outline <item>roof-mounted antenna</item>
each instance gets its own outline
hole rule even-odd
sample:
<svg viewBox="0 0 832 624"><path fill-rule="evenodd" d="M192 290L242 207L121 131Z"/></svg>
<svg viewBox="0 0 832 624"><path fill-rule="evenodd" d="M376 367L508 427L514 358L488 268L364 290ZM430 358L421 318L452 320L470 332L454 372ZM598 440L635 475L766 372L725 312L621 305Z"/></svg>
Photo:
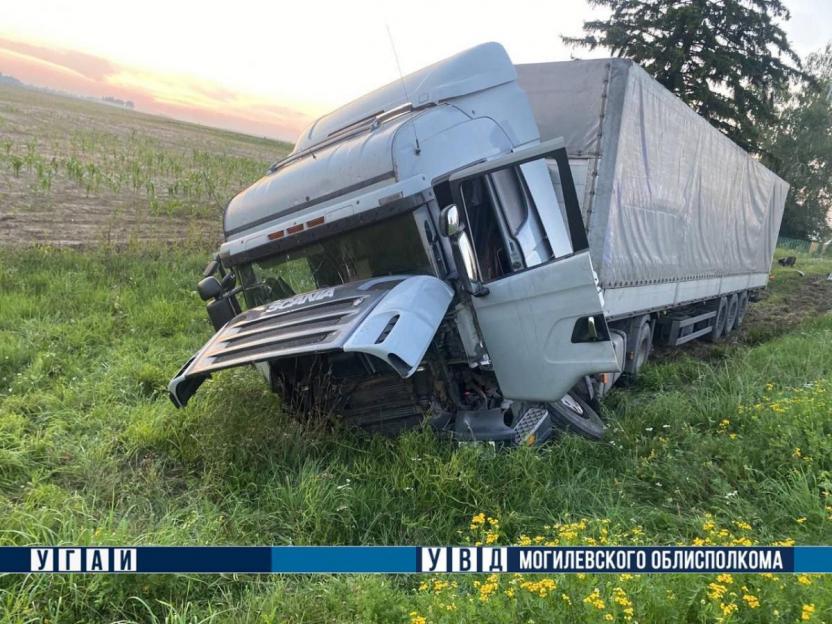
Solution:
<svg viewBox="0 0 832 624"><path fill-rule="evenodd" d="M400 79L401 85L406 99L413 107L413 103L410 98L401 68L398 54L389 24L385 24L389 40ZM415 120L411 120L410 124L413 130L416 148L416 154L420 154L421 150L420 144L416 130L415 124Z"/></svg>

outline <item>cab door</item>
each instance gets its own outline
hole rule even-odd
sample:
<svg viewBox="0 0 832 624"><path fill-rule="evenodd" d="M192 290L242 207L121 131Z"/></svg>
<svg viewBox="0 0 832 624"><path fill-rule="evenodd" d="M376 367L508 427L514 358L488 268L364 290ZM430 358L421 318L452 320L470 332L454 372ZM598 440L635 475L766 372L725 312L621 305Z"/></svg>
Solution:
<svg viewBox="0 0 832 624"><path fill-rule="evenodd" d="M557 139L458 171L449 180L452 194L465 219L465 233L476 258L475 288L471 288L471 300L483 339L504 398L534 401L557 401L586 375L620 370L604 319L602 297L590 259L587 239L562 139ZM564 199L560 202L550 175L540 176L546 158L556 161ZM517 187L505 186L513 178Z"/></svg>

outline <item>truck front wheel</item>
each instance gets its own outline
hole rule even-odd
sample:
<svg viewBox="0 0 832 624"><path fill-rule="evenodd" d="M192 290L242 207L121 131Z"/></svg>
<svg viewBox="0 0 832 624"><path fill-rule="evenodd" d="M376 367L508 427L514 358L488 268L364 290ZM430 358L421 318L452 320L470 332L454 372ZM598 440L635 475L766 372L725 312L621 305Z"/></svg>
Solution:
<svg viewBox="0 0 832 624"><path fill-rule="evenodd" d="M644 315L630 320L627 332L627 350L624 367L624 372L629 382L635 381L641 369L647 361L652 350L653 329L649 315Z"/></svg>
<svg viewBox="0 0 832 624"><path fill-rule="evenodd" d="M602 439L605 427L598 413L584 400L571 391L558 401L549 403L548 408L553 423L565 429L591 439Z"/></svg>

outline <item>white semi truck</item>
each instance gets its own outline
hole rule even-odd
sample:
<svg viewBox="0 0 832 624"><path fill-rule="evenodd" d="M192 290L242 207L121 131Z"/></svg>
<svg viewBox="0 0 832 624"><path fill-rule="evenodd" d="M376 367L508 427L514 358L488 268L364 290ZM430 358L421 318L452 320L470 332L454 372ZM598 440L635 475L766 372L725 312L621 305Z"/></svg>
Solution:
<svg viewBox="0 0 832 624"><path fill-rule="evenodd" d="M225 240L198 286L217 334L170 381L170 398L181 408L214 371L253 363L293 410L333 412L359 426L389 433L426 422L461 439L526 444L543 442L561 425L593 438L604 432L595 404L621 376L636 377L656 341L674 346L700 337L718 340L740 326L751 293L766 286L788 186L632 63L622 59L575 61L514 66L501 45L490 43L470 49L377 90L315 121L298 139L293 152L230 202L224 214Z"/></svg>

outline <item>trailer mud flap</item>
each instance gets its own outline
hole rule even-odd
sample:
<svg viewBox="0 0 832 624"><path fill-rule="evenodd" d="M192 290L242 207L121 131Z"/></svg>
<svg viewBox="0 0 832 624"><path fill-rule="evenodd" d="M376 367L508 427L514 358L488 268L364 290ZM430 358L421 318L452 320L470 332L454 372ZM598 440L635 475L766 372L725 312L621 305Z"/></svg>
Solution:
<svg viewBox="0 0 832 624"><path fill-rule="evenodd" d="M438 278L430 276L393 276L366 280L306 293L248 310L233 319L221 329L188 361L171 381L168 388L171 399L178 408L183 407L213 371L304 354L320 354L330 352L360 352L382 359L403 378L411 377L422 360L453 298L453 290Z"/></svg>

